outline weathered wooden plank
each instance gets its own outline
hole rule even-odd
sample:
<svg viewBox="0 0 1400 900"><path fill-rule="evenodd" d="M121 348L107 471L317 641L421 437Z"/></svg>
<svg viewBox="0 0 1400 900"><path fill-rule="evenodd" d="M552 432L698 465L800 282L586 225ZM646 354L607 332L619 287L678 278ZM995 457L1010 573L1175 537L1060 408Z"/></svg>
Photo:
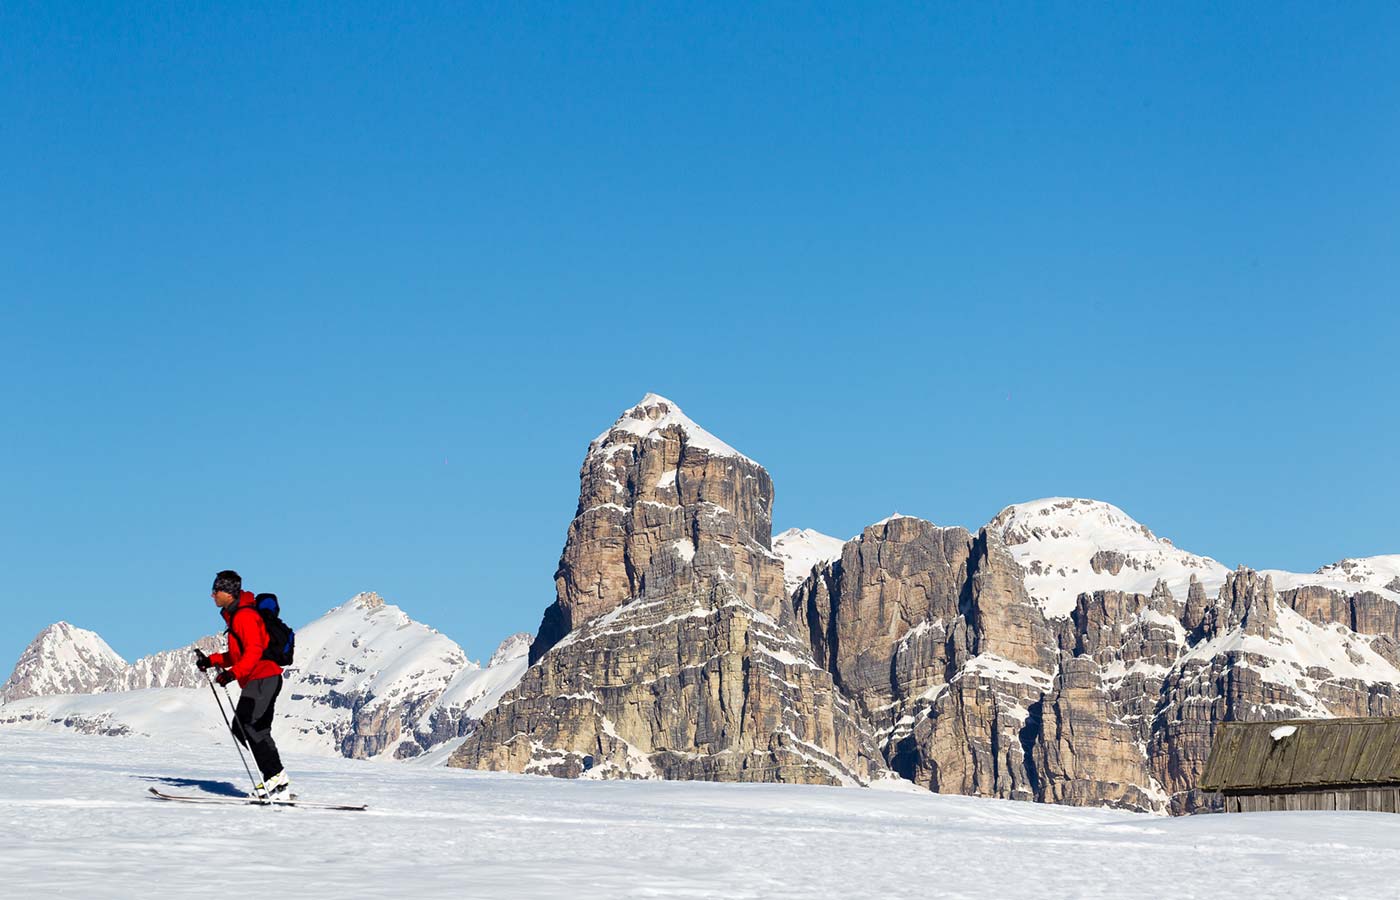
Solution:
<svg viewBox="0 0 1400 900"><path fill-rule="evenodd" d="M1219 723L1200 787L1207 790L1252 791L1277 791L1297 787L1388 785L1400 784L1400 718L1354 718L1346 719L1292 720L1285 722L1233 722ZM1270 733L1280 725L1293 725L1295 732L1276 741ZM1381 804L1379 796L1364 805Z"/></svg>

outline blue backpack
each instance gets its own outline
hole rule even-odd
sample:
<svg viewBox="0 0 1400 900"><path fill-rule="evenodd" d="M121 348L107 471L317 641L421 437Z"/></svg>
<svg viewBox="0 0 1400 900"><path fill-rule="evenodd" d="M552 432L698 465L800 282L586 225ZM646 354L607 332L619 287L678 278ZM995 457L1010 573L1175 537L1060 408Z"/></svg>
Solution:
<svg viewBox="0 0 1400 900"><path fill-rule="evenodd" d="M257 594L253 608L261 617L268 636L268 643L261 657L284 667L292 664L294 655L295 631L280 618L280 607L277 595L270 593ZM237 635L232 631L231 623L227 633L237 640Z"/></svg>

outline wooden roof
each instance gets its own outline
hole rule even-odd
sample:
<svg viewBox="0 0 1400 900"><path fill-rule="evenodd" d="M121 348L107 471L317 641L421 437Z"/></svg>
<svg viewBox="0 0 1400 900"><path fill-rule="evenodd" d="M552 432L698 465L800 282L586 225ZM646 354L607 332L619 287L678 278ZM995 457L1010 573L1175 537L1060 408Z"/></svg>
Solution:
<svg viewBox="0 0 1400 900"><path fill-rule="evenodd" d="M1259 791L1315 789L1337 786L1380 784L1400 784L1400 718L1343 718L1253 722L1222 722L1217 728L1206 769L1199 786L1208 791ZM1295 726L1294 732L1276 739L1272 734L1282 726Z"/></svg>

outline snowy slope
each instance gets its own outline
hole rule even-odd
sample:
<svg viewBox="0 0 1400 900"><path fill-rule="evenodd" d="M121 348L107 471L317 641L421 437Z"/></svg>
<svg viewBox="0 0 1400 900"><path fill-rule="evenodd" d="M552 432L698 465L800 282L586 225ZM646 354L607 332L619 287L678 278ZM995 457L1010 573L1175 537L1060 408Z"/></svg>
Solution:
<svg viewBox="0 0 1400 900"><path fill-rule="evenodd" d="M170 746L213 745L229 741L227 730L213 695L206 686L201 688L161 688L94 694L55 695L20 699L0 706L0 735L11 731L65 733L154 739ZM238 696L237 685L228 688L235 703ZM279 728L276 736L283 737Z"/></svg>
<svg viewBox="0 0 1400 900"><path fill-rule="evenodd" d="M1052 618L1068 616L1079 593L1105 589L1149 594L1158 580L1163 579L1178 599L1184 599L1193 574L1202 583L1208 596L1215 596L1229 570L1213 559L1176 548L1169 539L1160 538L1117 507L1101 501L1072 498L1049 498L1008 506L989 523L988 528L1000 534L1025 572L1026 588Z"/></svg>
<svg viewBox="0 0 1400 900"><path fill-rule="evenodd" d="M1315 574L1351 584L1374 588L1382 588L1400 592L1400 553L1362 558L1347 559L1319 568Z"/></svg>
<svg viewBox="0 0 1400 900"><path fill-rule="evenodd" d="M1333 714L1321 699L1323 682L1352 679L1369 684L1400 684L1400 669L1373 650L1370 640L1338 624L1323 626L1310 621L1287 607L1277 606L1277 623L1268 638L1236 628L1194 646L1182 656L1176 665L1183 665L1193 660L1208 661L1228 651L1238 651L1258 657L1261 661L1241 661L1234 664L1258 670L1263 681L1293 688L1304 705L1299 714L1328 717Z"/></svg>
<svg viewBox="0 0 1400 900"><path fill-rule="evenodd" d="M1371 590L1400 603L1400 555L1385 555L1365 558L1346 559L1320 568L1312 573L1297 573L1280 570L1261 570L1261 574L1266 574L1273 578L1275 589L1282 591L1306 585L1318 585L1349 594L1364 590Z"/></svg>
<svg viewBox="0 0 1400 900"><path fill-rule="evenodd" d="M840 558L845 541L823 534L812 529L801 529L791 528L775 536L772 541L772 552L782 559L784 566L784 580L789 593L795 590L806 578L814 566Z"/></svg>
<svg viewBox="0 0 1400 900"><path fill-rule="evenodd" d="M461 708L471 718L478 719L497 704L502 696L519 682L528 664L528 652L532 637L529 633L519 633L507 638L497 649L485 669L471 663L456 674L433 705L432 710Z"/></svg>
<svg viewBox="0 0 1400 900"><path fill-rule="evenodd" d="M1069 615L1079 593L1105 589L1149 594L1158 579L1164 579L1178 600L1184 600L1192 575L1201 582L1208 598L1215 596L1230 569L1215 560L1177 548L1170 540L1160 537L1112 504L1089 499L1056 497L1007 506L987 526L1001 535L1026 573L1026 588L1052 618ZM1350 594L1368 588L1400 603L1400 554L1338 561L1309 574L1267 569L1259 572L1272 577L1275 589L1281 591L1305 585L1319 585Z"/></svg>
<svg viewBox="0 0 1400 900"><path fill-rule="evenodd" d="M518 681L524 668L511 658L485 670L467 658L459 645L436 630L417 622L375 593L362 593L297 631L296 664L286 670L287 685L278 707L279 721L290 742L307 751L392 756L404 745L413 745L416 727L429 731L433 714L448 711L460 714L495 700ZM417 746L407 746L405 753L417 753Z"/></svg>
<svg viewBox="0 0 1400 900"><path fill-rule="evenodd" d="M297 631L296 663L287 673L295 688L284 712L313 730L339 717L337 698L374 697L387 702L399 701L411 693L437 692L445 688L460 670L472 665L458 644L432 628L413 621L397 606L387 604L375 593L362 593Z"/></svg>
<svg viewBox="0 0 1400 900"><path fill-rule="evenodd" d="M118 741L0 731L0 821L0 867L8 895L22 897L180 898L204 894L227 882L228 858L240 842L256 847L256 864L238 867L237 894L306 900L476 898L722 898L761 900L935 896L1002 900L1269 897L1277 900L1391 896L1400 875L1400 817L1366 813L1274 813L1165 819L1115 811L1048 806L935 794L778 785L568 780L288 756L297 790L315 799L366 802L368 813L169 804L143 797L149 786L180 793L231 793L246 779L231 749L131 739Z"/></svg>
<svg viewBox="0 0 1400 900"><path fill-rule="evenodd" d="M0 704L27 697L58 693L83 693L118 688L128 664L97 634L61 621L44 629L24 651L9 678L0 689Z"/></svg>

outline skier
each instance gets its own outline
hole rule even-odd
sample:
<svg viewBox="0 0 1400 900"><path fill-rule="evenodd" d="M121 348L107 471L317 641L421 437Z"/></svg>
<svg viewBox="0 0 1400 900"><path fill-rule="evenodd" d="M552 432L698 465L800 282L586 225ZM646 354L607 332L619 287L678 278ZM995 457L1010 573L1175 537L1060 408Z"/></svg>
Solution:
<svg viewBox="0 0 1400 900"><path fill-rule="evenodd" d="M255 608L255 594L242 590L241 576L235 571L225 570L217 573L213 583L212 596L227 626L228 652L208 655L196 648L196 664L202 672L214 667L222 669L216 680L222 687L237 679L241 689L232 728L235 738L250 749L264 780L256 786L256 795L276 800L290 798L289 782L271 734L276 699L283 685L282 667L263 656L269 640L262 617Z"/></svg>

